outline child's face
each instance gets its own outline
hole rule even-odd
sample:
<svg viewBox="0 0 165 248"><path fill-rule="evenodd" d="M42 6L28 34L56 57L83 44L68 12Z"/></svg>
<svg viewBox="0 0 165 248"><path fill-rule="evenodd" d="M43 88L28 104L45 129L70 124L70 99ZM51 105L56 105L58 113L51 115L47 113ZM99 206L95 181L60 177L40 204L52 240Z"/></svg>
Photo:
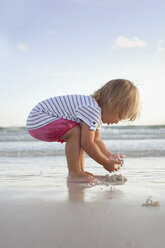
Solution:
<svg viewBox="0 0 165 248"><path fill-rule="evenodd" d="M101 107L102 111L102 122L109 125L110 124L115 124L113 123L117 124L120 120L120 119L117 113L112 112L107 105L108 104L104 104L102 108Z"/></svg>

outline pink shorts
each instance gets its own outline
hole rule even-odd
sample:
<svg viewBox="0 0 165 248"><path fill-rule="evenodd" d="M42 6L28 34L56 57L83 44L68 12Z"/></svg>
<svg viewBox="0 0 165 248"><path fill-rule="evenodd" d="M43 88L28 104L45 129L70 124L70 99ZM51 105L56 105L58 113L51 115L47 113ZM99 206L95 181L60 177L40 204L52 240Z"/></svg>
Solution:
<svg viewBox="0 0 165 248"><path fill-rule="evenodd" d="M65 140L61 140L61 137L72 128L76 126L79 126L79 124L73 121L64 119L58 119L54 121L53 121L46 125L42 127L32 130L28 130L29 134L33 137L39 140L50 142L55 142L53 141L62 142L60 143L66 142Z"/></svg>

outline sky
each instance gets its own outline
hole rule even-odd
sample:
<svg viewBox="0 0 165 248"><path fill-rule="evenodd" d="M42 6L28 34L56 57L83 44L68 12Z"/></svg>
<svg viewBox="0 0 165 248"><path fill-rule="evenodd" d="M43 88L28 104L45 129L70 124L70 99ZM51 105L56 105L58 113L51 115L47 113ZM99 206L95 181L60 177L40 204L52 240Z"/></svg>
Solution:
<svg viewBox="0 0 165 248"><path fill-rule="evenodd" d="M48 0L0 0L0 120L0 126L25 126L27 116L32 108L40 101L53 96L71 94L91 94L107 82L116 78L124 78L132 81L138 88L140 93L142 109L140 118L131 124L138 125L156 125L165 124L165 30L165 0L159 0Z"/></svg>

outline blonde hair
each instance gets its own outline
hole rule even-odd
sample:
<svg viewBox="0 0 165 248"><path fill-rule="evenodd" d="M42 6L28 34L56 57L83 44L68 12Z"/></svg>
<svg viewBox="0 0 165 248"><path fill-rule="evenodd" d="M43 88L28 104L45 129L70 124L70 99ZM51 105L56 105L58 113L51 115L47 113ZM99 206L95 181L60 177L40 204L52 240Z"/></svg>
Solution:
<svg viewBox="0 0 165 248"><path fill-rule="evenodd" d="M140 112L140 101L139 92L137 88L133 83L128 80L124 79L115 79L108 82L102 87L96 91L94 93L92 96L98 103L101 107L106 103L111 110L111 111L118 114L120 120L126 120L133 121L139 116Z"/></svg>

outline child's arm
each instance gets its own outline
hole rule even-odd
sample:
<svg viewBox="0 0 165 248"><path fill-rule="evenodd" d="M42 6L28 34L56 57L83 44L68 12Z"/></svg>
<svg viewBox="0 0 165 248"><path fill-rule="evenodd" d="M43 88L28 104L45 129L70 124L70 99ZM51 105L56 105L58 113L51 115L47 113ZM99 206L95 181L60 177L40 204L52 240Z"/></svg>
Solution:
<svg viewBox="0 0 165 248"><path fill-rule="evenodd" d="M98 130L96 130L95 135L95 141L96 143L99 147L103 154L109 158L111 158L115 160L117 160L125 158L125 155L117 154L113 154L109 151L104 143L101 139L100 131Z"/></svg>
<svg viewBox="0 0 165 248"><path fill-rule="evenodd" d="M89 130L89 126L82 122L81 127L81 145L87 154L93 159L100 164L107 170L111 172L117 170L115 167L116 164L118 164L122 166L122 162L120 161L113 160L109 158L102 152L100 148L95 141L95 131L93 131Z"/></svg>
<svg viewBox="0 0 165 248"><path fill-rule="evenodd" d="M95 135L95 139L94 140L96 144L97 144L101 151L105 156L109 158L111 155L112 157L112 154L107 148L103 141L101 139L100 131L98 130L96 130Z"/></svg>

